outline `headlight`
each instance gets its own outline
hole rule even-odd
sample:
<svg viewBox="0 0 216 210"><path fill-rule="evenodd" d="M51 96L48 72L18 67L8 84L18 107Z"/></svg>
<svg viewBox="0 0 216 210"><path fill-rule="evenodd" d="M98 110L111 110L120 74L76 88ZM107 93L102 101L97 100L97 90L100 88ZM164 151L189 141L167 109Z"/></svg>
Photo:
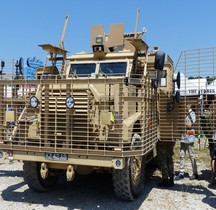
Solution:
<svg viewBox="0 0 216 210"><path fill-rule="evenodd" d="M73 97L72 96L68 96L66 99L66 107L70 109L74 108L75 102Z"/></svg>
<svg viewBox="0 0 216 210"><path fill-rule="evenodd" d="M37 108L39 103L39 102L37 98L38 97L32 96L30 99L29 103L32 108Z"/></svg>

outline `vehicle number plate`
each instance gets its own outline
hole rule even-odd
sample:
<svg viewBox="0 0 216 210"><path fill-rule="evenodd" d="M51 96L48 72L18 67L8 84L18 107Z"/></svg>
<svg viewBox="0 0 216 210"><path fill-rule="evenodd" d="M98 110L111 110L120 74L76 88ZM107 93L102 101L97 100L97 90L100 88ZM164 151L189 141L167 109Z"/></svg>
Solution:
<svg viewBox="0 0 216 210"><path fill-rule="evenodd" d="M45 153L45 159L52 160L60 160L64 161L68 160L68 155L67 154L53 153Z"/></svg>

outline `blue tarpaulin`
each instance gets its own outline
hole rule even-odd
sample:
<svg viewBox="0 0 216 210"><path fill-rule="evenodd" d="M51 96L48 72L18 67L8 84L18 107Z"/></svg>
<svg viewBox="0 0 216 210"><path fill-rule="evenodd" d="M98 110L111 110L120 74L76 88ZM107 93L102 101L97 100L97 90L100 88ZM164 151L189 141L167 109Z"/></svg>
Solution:
<svg viewBox="0 0 216 210"><path fill-rule="evenodd" d="M27 60L27 67L24 67L23 73L24 77L24 79L32 80L36 79L35 78L36 69L41 66L43 66L43 62L35 57L31 58L30 56Z"/></svg>

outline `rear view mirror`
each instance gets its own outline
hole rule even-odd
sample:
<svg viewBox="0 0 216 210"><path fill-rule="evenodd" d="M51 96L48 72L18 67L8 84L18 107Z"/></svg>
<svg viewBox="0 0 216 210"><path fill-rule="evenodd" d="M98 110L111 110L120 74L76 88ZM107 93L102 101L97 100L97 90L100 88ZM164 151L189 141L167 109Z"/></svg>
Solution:
<svg viewBox="0 0 216 210"><path fill-rule="evenodd" d="M158 88L158 80L156 79L152 79L151 84L153 88Z"/></svg>
<svg viewBox="0 0 216 210"><path fill-rule="evenodd" d="M0 73L2 76L3 72L3 68L5 67L5 63L2 59L1 62L1 66Z"/></svg>
<svg viewBox="0 0 216 210"><path fill-rule="evenodd" d="M181 91L177 90L175 96L176 102L180 102L180 92Z"/></svg>
<svg viewBox="0 0 216 210"><path fill-rule="evenodd" d="M18 65L19 69L21 75L23 75L24 65L24 61L22 57L20 57Z"/></svg>
<svg viewBox="0 0 216 210"><path fill-rule="evenodd" d="M176 77L177 78L172 81L175 82L176 82L178 90L179 88L180 90L180 82L181 84L180 77L180 72L178 72Z"/></svg>
<svg viewBox="0 0 216 210"><path fill-rule="evenodd" d="M4 68L5 66L5 62L3 61L1 61L1 68Z"/></svg>
<svg viewBox="0 0 216 210"><path fill-rule="evenodd" d="M155 56L154 67L156 70L163 70L164 66L165 58L165 53L161 51L157 51Z"/></svg>

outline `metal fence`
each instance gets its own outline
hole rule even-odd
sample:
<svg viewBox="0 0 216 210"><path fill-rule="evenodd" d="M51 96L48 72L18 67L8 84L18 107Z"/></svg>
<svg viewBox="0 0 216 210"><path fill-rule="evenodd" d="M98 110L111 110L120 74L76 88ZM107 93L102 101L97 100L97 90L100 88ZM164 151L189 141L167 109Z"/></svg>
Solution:
<svg viewBox="0 0 216 210"><path fill-rule="evenodd" d="M181 78L181 85L180 92L181 96L180 111L180 115L188 115L187 104L191 104L193 109L196 114L196 122L194 126L196 132L196 136L198 140L198 143L206 144L209 143L211 144L214 138L216 128L215 130L216 104L216 96L215 98L216 90L216 47L207 48L182 51L176 66L176 72L180 72ZM186 125L182 119L182 129ZM205 140L208 139L208 141Z"/></svg>

